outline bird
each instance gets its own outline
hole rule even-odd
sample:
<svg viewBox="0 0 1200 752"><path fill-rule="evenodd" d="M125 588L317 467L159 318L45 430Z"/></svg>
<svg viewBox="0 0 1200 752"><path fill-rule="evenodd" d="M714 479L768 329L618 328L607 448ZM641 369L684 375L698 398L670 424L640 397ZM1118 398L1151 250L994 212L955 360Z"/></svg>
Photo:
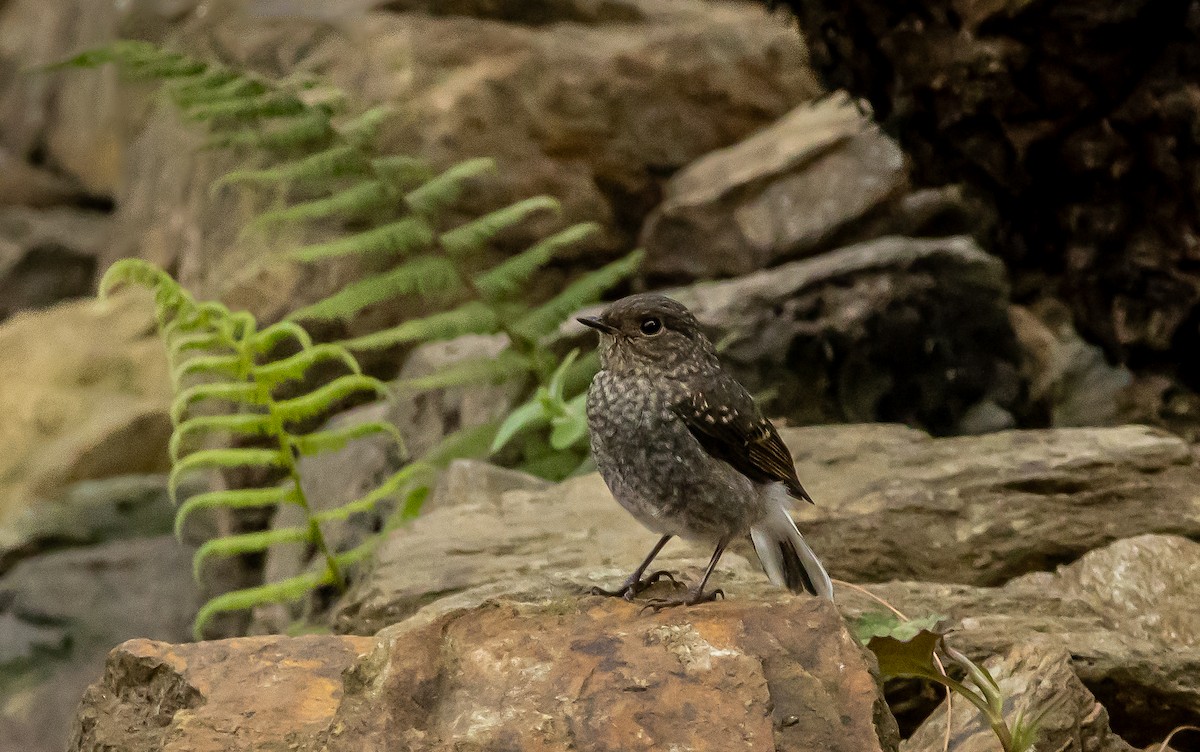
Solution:
<svg viewBox="0 0 1200 752"><path fill-rule="evenodd" d="M704 334L695 316L681 303L658 293L641 293L617 300L598 316L578 317L578 322L599 332L600 368L587 391L586 408L591 448L597 468L615 499L645 527L661 536L646 558L616 590L592 589L593 594L624 597L628 601L655 582L675 577L665 570L644 575L660 551L674 537L713 545L714 552L701 580L681 597L652 599L651 609L700 604L725 596L721 589L704 590L727 545L748 536L771 583L832 600L833 587L826 570L802 536L788 511L798 501L813 501L798 479L790 451L748 392L722 365L713 344Z"/></svg>

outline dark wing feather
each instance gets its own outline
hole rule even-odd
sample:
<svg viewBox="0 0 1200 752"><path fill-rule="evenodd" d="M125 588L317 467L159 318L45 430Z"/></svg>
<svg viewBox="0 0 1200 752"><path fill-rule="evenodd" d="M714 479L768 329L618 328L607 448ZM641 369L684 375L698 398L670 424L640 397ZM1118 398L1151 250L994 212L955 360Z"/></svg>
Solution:
<svg viewBox="0 0 1200 752"><path fill-rule="evenodd" d="M727 462L748 478L757 482L782 482L793 497L811 502L811 498L798 480L791 455L770 421L763 416L745 389L727 377L708 390L695 390L674 409L705 450L712 456Z"/></svg>

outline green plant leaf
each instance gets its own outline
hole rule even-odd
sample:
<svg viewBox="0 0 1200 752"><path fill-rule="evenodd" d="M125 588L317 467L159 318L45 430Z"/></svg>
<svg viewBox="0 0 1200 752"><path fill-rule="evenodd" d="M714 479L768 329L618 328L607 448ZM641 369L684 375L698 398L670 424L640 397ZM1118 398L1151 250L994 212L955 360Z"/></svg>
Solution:
<svg viewBox="0 0 1200 752"><path fill-rule="evenodd" d="M274 413L285 421L295 421L313 417L329 410L340 400L358 392L369 391L381 396L391 396L387 385L378 379L360 374L353 374L340 377L302 396L276 402L274 406Z"/></svg>
<svg viewBox="0 0 1200 752"><path fill-rule="evenodd" d="M257 385L249 383L206 383L187 388L180 392L173 402L170 411L172 421L176 424L180 423L190 407L195 403L208 400L220 400L236 404L251 405L265 405L268 399L261 391Z"/></svg>
<svg viewBox="0 0 1200 752"><path fill-rule="evenodd" d="M347 319L368 306L405 295L418 294L425 297L459 291L462 285L455 268L447 259L434 256L421 256L401 265L387 272L371 276L345 286L342 290L316 303L293 312L289 317L298 320L330 320Z"/></svg>
<svg viewBox="0 0 1200 752"><path fill-rule="evenodd" d="M562 249L575 244L598 232L601 227L596 223L584 223L575 225L554 235L515 255L489 270L476 276L474 281L477 288L486 299L493 300L505 298L516 294L521 288L537 271L543 267Z"/></svg>
<svg viewBox="0 0 1200 752"><path fill-rule="evenodd" d="M190 515L200 510L217 508L236 509L275 506L286 503L299 503L300 497L293 483L290 481L277 487L236 489L208 492L194 495L181 504L175 516L174 528L176 539L180 538L184 524Z"/></svg>
<svg viewBox="0 0 1200 752"><path fill-rule="evenodd" d="M294 340L304 349L308 349L314 346L310 336L300 325L290 321L283 321L264 328L254 336L252 345L256 353L261 354L268 353L280 344L290 339Z"/></svg>
<svg viewBox="0 0 1200 752"><path fill-rule="evenodd" d="M271 603L284 603L298 601L316 588L333 583L333 577L326 569L305 573L277 582L228 592L217 596L206 602L198 612L193 624L193 636L198 641L203 639L204 628L217 614L232 611L244 610Z"/></svg>
<svg viewBox="0 0 1200 752"><path fill-rule="evenodd" d="M406 195L404 201L418 215L429 217L437 214L459 198L468 180L485 173L495 172L496 168L494 160L487 158L476 158L455 165Z"/></svg>
<svg viewBox="0 0 1200 752"><path fill-rule="evenodd" d="M175 503L179 481L186 474L197 471L252 467L286 467L289 458L276 449L230 448L226 449L210 449L200 450L188 455L173 465L168 481L168 488L171 501Z"/></svg>
<svg viewBox="0 0 1200 752"><path fill-rule="evenodd" d="M501 449L518 434L525 430L543 427L549 424L549 417L541 401L535 398L514 409L504 420L497 430L490 446L490 452L495 453Z"/></svg>
<svg viewBox="0 0 1200 752"><path fill-rule="evenodd" d="M523 222L534 214L546 212L561 212L561 207L558 201L546 196L540 196L515 203L443 233L439 237L439 242L443 249L452 257L464 257L480 251L500 233Z"/></svg>
<svg viewBox="0 0 1200 752"><path fill-rule="evenodd" d="M310 263L321 260L353 255L388 254L404 257L431 246L434 239L433 231L426 221L418 217L412 216L372 229L324 243L305 246L286 253L284 257L303 263Z"/></svg>
<svg viewBox="0 0 1200 752"><path fill-rule="evenodd" d="M514 379L532 371L532 364L528 358L513 350L507 349L495 357L473 358L448 365L426 376L408 378L395 383L398 390L415 392L485 383L498 384Z"/></svg>
<svg viewBox="0 0 1200 752"><path fill-rule="evenodd" d="M642 251L638 250L575 281L559 294L524 317L514 328L534 340L555 331L567 317L586 305L596 302L605 291L635 273L644 255Z"/></svg>
<svg viewBox="0 0 1200 752"><path fill-rule="evenodd" d="M466 334L488 334L497 332L499 322L496 312L482 302L472 301L452 310L405 322L395 327L342 342L345 347L359 351L381 349L401 344L450 339Z"/></svg>
<svg viewBox="0 0 1200 752"><path fill-rule="evenodd" d="M588 435L588 425L585 406L586 400L586 394L580 394L565 404L563 413L552 418L551 422L553 426L550 437L550 444L554 449L562 451L579 445Z"/></svg>
<svg viewBox="0 0 1200 752"><path fill-rule="evenodd" d="M180 457L180 449L187 438L196 434L225 433L242 437L267 435L272 427L270 416L264 413L238 413L234 414L193 417L177 425L173 431L169 443L169 452L173 463L178 462Z"/></svg>
<svg viewBox="0 0 1200 752"><path fill-rule="evenodd" d="M327 429L307 434L290 436L291 445L302 455L312 455L342 449L348 442L371 435L384 434L390 436L401 451L406 451L403 438L396 426L385 421L371 421L334 429Z"/></svg>
<svg viewBox="0 0 1200 752"><path fill-rule="evenodd" d="M285 208L265 212L257 216L250 224L250 229L261 230L280 224L302 222L336 216L359 216L382 207L392 199L386 185L380 181L375 180L359 183L324 198L293 204Z"/></svg>
<svg viewBox="0 0 1200 752"><path fill-rule="evenodd" d="M274 529L233 535L208 540L198 548L193 557L193 576L199 583L203 565L207 559L213 556L225 557L265 551L271 547L283 544L306 543L313 543L313 533L311 527L286 527Z"/></svg>
<svg viewBox="0 0 1200 752"><path fill-rule="evenodd" d="M336 344L322 343L310 347L295 354L282 359L254 367L250 375L264 388L270 389L284 383L303 379L311 368L320 363L336 362L342 364L353 374L361 374L361 366L348 350Z"/></svg>

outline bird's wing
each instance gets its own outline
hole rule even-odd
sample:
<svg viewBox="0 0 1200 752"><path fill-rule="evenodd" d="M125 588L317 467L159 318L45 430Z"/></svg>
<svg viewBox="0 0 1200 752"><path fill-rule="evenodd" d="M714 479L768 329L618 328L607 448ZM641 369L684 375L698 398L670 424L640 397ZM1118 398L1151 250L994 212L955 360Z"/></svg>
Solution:
<svg viewBox="0 0 1200 752"><path fill-rule="evenodd" d="M781 482L795 498L812 502L811 498L798 480L791 455L770 421L764 417L744 388L731 379L722 379L715 388L693 391L675 407L675 411L708 454L728 463L748 478L757 482Z"/></svg>

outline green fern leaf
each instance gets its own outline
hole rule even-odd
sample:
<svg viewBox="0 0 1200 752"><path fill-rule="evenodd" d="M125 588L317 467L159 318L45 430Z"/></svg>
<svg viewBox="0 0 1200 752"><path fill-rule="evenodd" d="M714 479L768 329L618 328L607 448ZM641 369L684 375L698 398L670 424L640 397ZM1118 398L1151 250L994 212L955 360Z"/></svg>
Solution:
<svg viewBox="0 0 1200 752"><path fill-rule="evenodd" d="M220 98L228 96L224 93L237 84L241 86L262 86L258 83L230 69L219 66L211 65L203 73L183 81L170 82L164 88L164 94L181 110L193 104L204 101L215 94ZM237 91L234 95L239 95L243 92Z"/></svg>
<svg viewBox="0 0 1200 752"><path fill-rule="evenodd" d="M550 417L540 399L534 398L510 412L496 432L489 449L492 454L501 449L518 434L525 430L548 426Z"/></svg>
<svg viewBox="0 0 1200 752"><path fill-rule="evenodd" d="M442 247L451 257L460 258L472 253L478 253L498 234L523 222L534 214L545 212L560 212L561 208L559 202L549 197L542 196L521 201L486 215L440 235L439 242Z"/></svg>
<svg viewBox="0 0 1200 752"><path fill-rule="evenodd" d="M283 321L267 327L257 333L254 337L252 344L254 351L259 354L267 354L283 342L294 339L304 350L314 347L310 336L304 328L292 321Z"/></svg>
<svg viewBox="0 0 1200 752"><path fill-rule="evenodd" d="M458 199L468 180L481 174L496 171L495 161L489 158L478 158L459 163L406 195L404 201L416 214L427 217L433 216Z"/></svg>
<svg viewBox="0 0 1200 752"><path fill-rule="evenodd" d="M485 457L490 453L490 447L500 425L499 419L476 426L461 429L445 437L425 454L421 461L435 468L443 468L455 459Z"/></svg>
<svg viewBox="0 0 1200 752"><path fill-rule="evenodd" d="M337 129L340 136L347 141L357 146L364 146L374 140L379 128L389 115L395 113L392 107L381 105L367 110L356 117L344 123Z"/></svg>
<svg viewBox="0 0 1200 752"><path fill-rule="evenodd" d="M221 132L213 134L204 145L211 149L240 148L259 148L270 151L280 151L299 148L325 141L332 135L332 129L328 114L315 109L310 109L300 116L284 120L265 128L260 126Z"/></svg>
<svg viewBox="0 0 1200 752"><path fill-rule="evenodd" d="M371 169L381 178L390 185L399 190L409 190L434 178L434 173L427 163L418 158L402 155L392 155L371 160Z"/></svg>
<svg viewBox="0 0 1200 752"><path fill-rule="evenodd" d="M350 441L376 434L385 434L391 437L401 451L405 451L405 446L402 436L396 426L390 423L379 421L373 421L340 428L320 431L307 434L290 436L289 440L294 449L302 455L314 455L319 453L340 450Z"/></svg>
<svg viewBox="0 0 1200 752"><path fill-rule="evenodd" d="M168 490L173 503L176 499L178 480L186 474L201 470L215 470L242 467L285 467L290 458L278 449L233 448L231 449L207 449L192 453L173 465L168 480Z"/></svg>
<svg viewBox="0 0 1200 752"><path fill-rule="evenodd" d="M274 583L232 591L215 597L204 604L198 612L193 624L193 636L198 641L202 640L204 629L216 614L232 611L244 610L271 603L284 603L298 601L317 588L334 583L332 574L325 570L306 573Z"/></svg>
<svg viewBox="0 0 1200 752"><path fill-rule="evenodd" d="M220 400L236 404L251 405L264 405L268 399L257 385L249 383L208 383L197 385L181 391L173 401L170 412L173 423L179 424L190 407L195 403L206 400Z"/></svg>
<svg viewBox="0 0 1200 752"><path fill-rule="evenodd" d="M102 301L119 285L132 283L149 289L166 288L182 292L182 288L171 276L158 267L141 259L125 258L113 263L106 271L99 284L99 296Z"/></svg>
<svg viewBox="0 0 1200 752"><path fill-rule="evenodd" d="M336 216L358 216L370 211L381 208L393 199L384 182L374 180L356 185L324 198L299 203L283 208L262 213L251 222L250 228L260 230L277 224L308 221Z"/></svg>
<svg viewBox="0 0 1200 752"><path fill-rule="evenodd" d="M286 258L305 263L342 256L364 254L391 254L406 256L417 250L427 248L433 243L434 233L428 223L418 217L408 217L380 227L328 242L306 246L287 253Z"/></svg>
<svg viewBox="0 0 1200 752"><path fill-rule="evenodd" d="M413 463L395 473L379 486L364 496L339 507L319 513L313 517L319 524L332 521L344 521L354 514L373 512L380 501L394 497L428 471L418 463Z"/></svg>
<svg viewBox="0 0 1200 752"><path fill-rule="evenodd" d="M174 529L176 538L181 539L184 524L190 515L200 510L217 508L236 509L275 506L286 503L300 504L300 497L293 482L289 481L281 486L266 488L252 488L216 491L198 494L191 497L180 506L175 516Z"/></svg>
<svg viewBox="0 0 1200 752"><path fill-rule="evenodd" d="M490 270L475 277L475 286L487 300L497 300L513 296L536 272L547 264L561 249L575 244L598 232L601 227L596 223L581 223L564 230L509 258Z"/></svg>
<svg viewBox="0 0 1200 752"><path fill-rule="evenodd" d="M233 414L195 417L181 423L173 430L169 443L169 452L173 463L178 462L182 445L189 436L218 432L244 437L268 435L272 427L270 416L265 413L239 413Z"/></svg>
<svg viewBox="0 0 1200 752"><path fill-rule="evenodd" d="M358 362L348 350L338 345L323 342L286 358L252 368L251 376L263 387L270 389L283 383L303 379L309 369L321 362L340 362L353 374L361 374L361 368Z"/></svg>
<svg viewBox="0 0 1200 752"><path fill-rule="evenodd" d="M246 120L294 116L302 114L307 110L305 104L294 95L287 92L269 92L259 96L239 97L229 100L200 103L189 107L185 112L186 118L197 121L223 119Z"/></svg>
<svg viewBox="0 0 1200 752"><path fill-rule="evenodd" d="M335 145L330 148L268 169L241 169L230 172L217 179L210 187L210 194L215 193L224 187L241 183L272 183L279 184L318 179L330 179L362 174L369 170L369 164L359 149L349 145Z"/></svg>
<svg viewBox="0 0 1200 752"><path fill-rule="evenodd" d="M596 302L606 290L634 274L639 266L644 253L638 250L617 261L611 263L594 272L588 274L569 285L564 291L527 315L513 328L534 340L555 331L567 317L586 305Z"/></svg>
<svg viewBox="0 0 1200 752"><path fill-rule="evenodd" d="M243 366L243 359L237 355L207 355L194 357L184 361L173 369L171 376L174 383L179 384L186 376L205 375L213 375L231 377L236 377L239 373Z"/></svg>
<svg viewBox="0 0 1200 752"><path fill-rule="evenodd" d="M417 294L426 297L458 291L462 286L456 269L447 259L434 256L423 256L398 266L390 271L375 275L345 286L342 290L314 304L295 311L288 316L295 319L327 321L348 319L363 308L404 295Z"/></svg>
<svg viewBox="0 0 1200 752"><path fill-rule="evenodd" d="M498 331L499 321L496 312L481 302L473 301L452 310L405 322L396 327L345 341L343 345L352 350L369 351L408 343L450 339L466 334L489 334Z"/></svg>
<svg viewBox="0 0 1200 752"><path fill-rule="evenodd" d="M211 539L200 546L193 556L193 577L200 582L200 576L204 562L211 556L221 556L226 557L264 551L271 547L284 544L307 543L313 542L313 532L311 527L287 527L268 530L246 533Z"/></svg>
<svg viewBox="0 0 1200 752"><path fill-rule="evenodd" d="M347 375L338 378L307 394L294 398L274 403L274 413L285 421L295 421L316 416L331 409L337 401L358 392L371 391L380 396L391 396L385 383L375 378L362 375Z"/></svg>
<svg viewBox="0 0 1200 752"><path fill-rule="evenodd" d="M158 53L158 48L147 42L127 40L116 42L103 47L90 49L65 60L46 66L44 70L51 71L61 70L67 68L94 68L111 63L121 63L138 55L144 56L150 53Z"/></svg>
<svg viewBox="0 0 1200 752"><path fill-rule="evenodd" d="M427 376L406 379L395 384L398 390L421 391L485 383L500 384L533 371L533 365L529 358L511 349L505 349L499 356L466 360L445 367Z"/></svg>
<svg viewBox="0 0 1200 752"><path fill-rule="evenodd" d="M178 362L185 353L196 350L203 351L211 351L232 347L232 342L221 332L200 332L182 334L168 338L168 360L173 363Z"/></svg>

